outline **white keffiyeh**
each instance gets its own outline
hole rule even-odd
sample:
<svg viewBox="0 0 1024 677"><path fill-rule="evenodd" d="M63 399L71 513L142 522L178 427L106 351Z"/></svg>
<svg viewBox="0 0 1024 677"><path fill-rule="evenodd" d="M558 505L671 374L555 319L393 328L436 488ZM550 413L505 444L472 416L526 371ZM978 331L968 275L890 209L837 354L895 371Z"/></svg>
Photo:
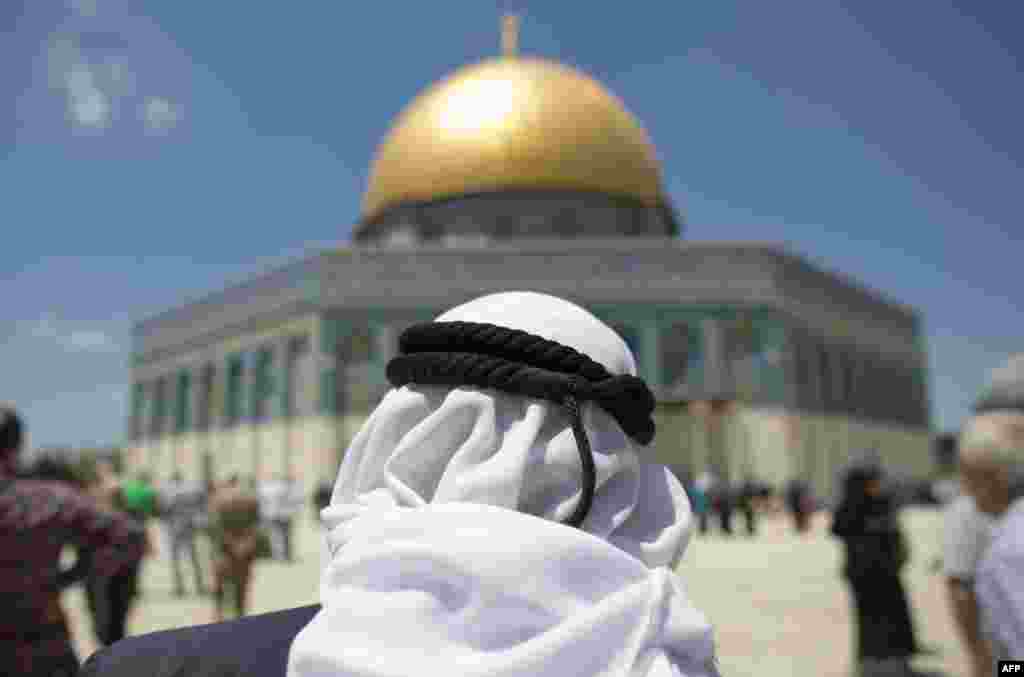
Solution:
<svg viewBox="0 0 1024 677"><path fill-rule="evenodd" d="M672 571L681 558L691 531L690 509L683 488L665 467L641 463L636 445L607 413L589 402L580 407L597 468L597 489L582 530L559 524L571 514L581 494L580 462L569 420L557 403L466 387L453 389L410 385L388 393L353 441L344 459L329 507L322 511L328 534L328 557L321 580L322 609L294 641L289 658L289 677L411 677L434 674L461 677L593 676L700 677L715 675L711 625L689 602L681 582ZM489 295L444 313L438 321L484 322L521 330L570 346L605 366L613 374L635 374L635 361L621 338L586 311L563 300L540 294L522 292Z"/></svg>

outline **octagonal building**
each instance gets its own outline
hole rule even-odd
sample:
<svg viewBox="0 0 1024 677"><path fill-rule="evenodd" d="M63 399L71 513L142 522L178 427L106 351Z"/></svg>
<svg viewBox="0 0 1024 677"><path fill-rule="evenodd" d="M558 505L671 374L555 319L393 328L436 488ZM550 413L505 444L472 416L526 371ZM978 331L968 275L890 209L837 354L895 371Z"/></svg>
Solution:
<svg viewBox="0 0 1024 677"><path fill-rule="evenodd" d="M616 329L635 352L641 373L658 396L657 434L649 458L695 474L707 468L734 482L751 477L779 485L795 476L811 481L821 496L830 494L836 468L861 449L876 449L894 470L924 476L931 468L926 356L919 318L915 312L843 276L825 272L776 244L684 241L682 220L664 192L655 148L641 125L617 98L589 76L548 60L507 56L463 68L418 96L400 115L378 149L350 245L328 249L140 322L134 327L129 462L165 477L176 467L193 477L239 473L260 478L289 473L308 486L333 478L345 448L387 387L384 371L402 329L475 297L496 291L529 290L559 295L586 307Z"/></svg>

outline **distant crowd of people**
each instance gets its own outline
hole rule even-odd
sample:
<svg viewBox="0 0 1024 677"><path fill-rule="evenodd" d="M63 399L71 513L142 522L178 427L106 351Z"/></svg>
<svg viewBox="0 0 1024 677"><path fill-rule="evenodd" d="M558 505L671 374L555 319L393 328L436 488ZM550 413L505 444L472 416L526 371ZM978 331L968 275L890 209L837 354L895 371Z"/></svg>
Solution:
<svg viewBox="0 0 1024 677"><path fill-rule="evenodd" d="M695 479L688 478L688 473L683 473L683 480L698 527L699 534L708 534L715 518L721 535L730 536L734 534L734 514L739 513L744 521L745 532L749 537L757 536L759 516L765 513L776 514L784 508L790 513L796 532L805 533L809 530L811 516L817 508L809 484L801 480L792 480L780 492L766 483L749 478L736 485L720 479L712 471L705 471Z"/></svg>
<svg viewBox="0 0 1024 677"><path fill-rule="evenodd" d="M111 461L98 462L94 476L84 480L57 459L47 456L26 467L17 461L24 437L23 424L14 409L0 406L0 599L7 604L0 618L0 675L75 675L79 667L59 595L71 585L83 584L97 642L106 646L125 638L132 608L140 594L139 581L144 559L158 552L149 535L151 522L160 521L165 532L175 596L189 595L186 574L190 573L196 595L213 595L213 621L223 621L229 606L237 617L246 616L254 564L261 558L295 561L294 522L306 502L294 478L281 476L259 483L233 476L222 482L187 481L180 472L158 486L145 472L128 478L117 473ZM980 401L960 436L958 482L941 486L945 534L942 563L951 611L971 661L972 677L990 674L996 659L1024 657L1024 357L1003 372L1003 396ZM878 461L853 463L842 476L830 530L844 552L841 574L852 598L858 675L913 675L909 660L930 650L918 641L911 605L902 577L912 553L898 517L901 495ZM710 532L713 517L722 535L734 534L733 514L741 513L748 536L757 535L759 514L788 511L796 534L808 534L812 516L820 506L807 481L795 480L779 490L749 478L736 485L705 472L696 478L682 478L700 534ZM332 486L322 483L311 498L318 514L331 500ZM67 546L77 553L73 565L62 568L61 554Z"/></svg>
<svg viewBox="0 0 1024 677"><path fill-rule="evenodd" d="M232 606L235 616L243 616L248 612L253 565L259 559L273 559L285 562L294 562L293 522L302 510L304 501L299 484L291 477L279 476L260 482L244 481L236 474L221 482L187 482L179 471L166 484L156 490L155 515L164 522L176 597L187 595L183 563L190 565L196 593L203 596L212 592L214 620L223 620L227 607ZM208 540L210 580L206 578L201 554L204 550L196 543L202 536Z"/></svg>
<svg viewBox="0 0 1024 677"><path fill-rule="evenodd" d="M196 594L213 596L213 620L222 620L229 603L237 617L246 615L254 561L271 557L285 562L294 560L293 522L306 503L295 480L283 477L245 485L237 475L222 482L189 482L177 471L166 484L155 485L150 474L120 475L111 460L99 459L93 477L82 477L67 459L46 454L26 464L19 459L25 427L14 409L0 406L0 600L8 604L0 618L0 675L75 676L79 668L60 594L75 584L82 584L96 642L105 647L125 638L133 608L141 593L139 582L144 559L159 552L149 529L154 520L163 524L176 597L187 595L184 564L190 567ZM74 565L62 568L62 556L66 547L75 550ZM199 544L205 537L210 547ZM210 552L207 564L202 553Z"/></svg>

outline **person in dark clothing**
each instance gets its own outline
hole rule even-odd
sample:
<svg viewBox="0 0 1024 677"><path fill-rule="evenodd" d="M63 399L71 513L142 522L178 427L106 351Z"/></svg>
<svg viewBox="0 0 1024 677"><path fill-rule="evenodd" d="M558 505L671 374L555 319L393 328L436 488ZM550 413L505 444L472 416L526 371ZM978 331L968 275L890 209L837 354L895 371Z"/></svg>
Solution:
<svg viewBox="0 0 1024 677"><path fill-rule="evenodd" d="M176 597L185 597L186 591L181 559L186 558L190 561L197 593L202 595L207 593L197 546L197 533L200 527L201 517L206 508L206 496L202 486L187 483L180 471L175 471L164 489L160 498L160 512L165 523Z"/></svg>
<svg viewBox="0 0 1024 677"><path fill-rule="evenodd" d="M139 580L142 564L142 557L126 567L110 575L100 572L92 572L86 583L88 604L94 620L94 633L99 643L107 646L126 637L128 620L133 605L139 594ZM110 474L113 469L103 464L100 470L101 491L97 494L104 505L132 521L143 534L147 534L146 521L155 514L155 493L149 485L149 477L144 475L134 481L119 483ZM144 553L153 552L147 535Z"/></svg>
<svg viewBox="0 0 1024 677"><path fill-rule="evenodd" d="M313 506L318 522L321 520L320 514L330 503L333 486L329 483L325 482L321 482L314 493L313 498Z"/></svg>
<svg viewBox="0 0 1024 677"><path fill-rule="evenodd" d="M61 590L78 581L91 569L110 575L120 572L142 557L145 537L131 522L101 508L67 482L19 476L15 468L23 437L21 420L12 409L0 407L0 602L4 610L0 617L0 675L70 677L78 672L78 664L60 599ZM66 545L75 546L81 558L71 570L60 570L61 549Z"/></svg>
<svg viewBox="0 0 1024 677"><path fill-rule="evenodd" d="M233 595L236 614L240 617L247 613L253 566L256 559L270 553L263 553L271 547L265 533L261 528L259 500L254 491L244 487L237 476L233 476L222 486L216 490L210 500L211 530L214 546L214 617L217 622L223 620L227 592L229 587Z"/></svg>
<svg viewBox="0 0 1024 677"><path fill-rule="evenodd" d="M748 479L743 482L737 495L738 508L744 517L747 532L749 536L755 536L757 531L757 517L755 507L755 503L758 493L758 487L753 480Z"/></svg>
<svg viewBox="0 0 1024 677"><path fill-rule="evenodd" d="M729 537L733 534L732 519L735 508L735 499L733 489L730 483L723 481L716 487L715 491L716 497L715 502L719 516L721 532Z"/></svg>
<svg viewBox="0 0 1024 677"><path fill-rule="evenodd" d="M320 605L307 606L245 617L210 625L200 625L130 637L95 653L82 666L79 677L172 677L182 675L190 677L217 677L227 675L244 675L254 677L281 677L286 674L289 650L294 639L321 609Z"/></svg>
<svg viewBox="0 0 1024 677"><path fill-rule="evenodd" d="M708 503L708 498L699 482L689 482L686 486L686 490L691 503L691 507L693 514L698 518L698 526L700 534L706 534L709 528Z"/></svg>
<svg viewBox="0 0 1024 677"><path fill-rule="evenodd" d="M910 657L919 652L909 605L900 574L908 559L907 546L899 526L893 497L882 489L883 471L875 465L850 469L844 480L844 491L834 516L831 533L845 545L845 563L842 571L851 589L857 622L857 657L864 675L882 667L909 670L907 663Z"/></svg>
<svg viewBox="0 0 1024 677"><path fill-rule="evenodd" d="M805 481L795 479L790 482L786 492L786 501L787 507L794 521L795 530L799 533L809 532L811 511L810 489Z"/></svg>

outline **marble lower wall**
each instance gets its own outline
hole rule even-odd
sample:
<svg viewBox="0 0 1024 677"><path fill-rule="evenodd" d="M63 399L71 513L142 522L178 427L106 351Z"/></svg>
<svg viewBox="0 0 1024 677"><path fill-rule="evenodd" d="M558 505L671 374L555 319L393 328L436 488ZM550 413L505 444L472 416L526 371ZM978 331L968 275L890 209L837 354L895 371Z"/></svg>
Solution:
<svg viewBox="0 0 1024 677"><path fill-rule="evenodd" d="M869 449L876 449L891 472L925 478L934 473L929 431L857 421L845 418L796 414L780 410L730 408L719 414L695 413L688 409L662 410L657 414L658 434L655 442L647 451L646 460L699 472L709 468L721 476L738 480L750 476L780 487L795 476L811 480L818 497L831 498L837 474L850 457ZM220 479L234 473L262 478L290 472L311 492L319 481L334 481L341 450L346 449L366 419L362 416L333 417L316 415L284 422L240 425L227 430L171 436L129 448L130 467L149 469L160 480L179 468L188 479L202 478L203 453L211 453L214 475Z"/></svg>
<svg viewBox="0 0 1024 677"><path fill-rule="evenodd" d="M337 444L337 425L332 417L311 416L283 422L277 421L260 424L246 424L206 433L190 433L151 440L129 448L127 455L129 468L146 468L159 480L167 478L178 468L187 479L198 480L203 477L203 456L209 452L214 477L222 479L236 473L246 477L267 479L279 474L290 473L310 491L323 479L333 479Z"/></svg>
<svg viewBox="0 0 1024 677"><path fill-rule="evenodd" d="M931 433L925 429L917 429L839 417L819 416L776 410L731 407L719 414L693 410L659 414L657 439L651 450L651 460L699 473L709 468L719 475L737 480L750 476L780 487L793 477L802 477L812 483L818 496L828 499L832 497L838 473L848 462L870 450L876 450L890 473L917 477L930 477L936 470L931 452Z"/></svg>

